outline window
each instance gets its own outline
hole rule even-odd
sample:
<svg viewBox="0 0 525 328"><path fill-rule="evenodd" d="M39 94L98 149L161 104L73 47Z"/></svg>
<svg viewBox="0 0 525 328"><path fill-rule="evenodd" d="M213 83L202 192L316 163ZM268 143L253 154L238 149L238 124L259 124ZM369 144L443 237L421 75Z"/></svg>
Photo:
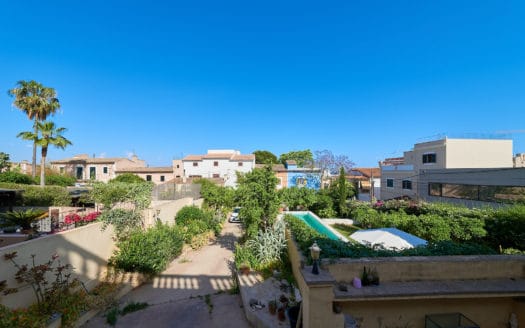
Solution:
<svg viewBox="0 0 525 328"><path fill-rule="evenodd" d="M152 181L152 176L150 175L146 175L146 181Z"/></svg>
<svg viewBox="0 0 525 328"><path fill-rule="evenodd" d="M178 165L177 163L176 168L179 169L179 164Z"/></svg>
<svg viewBox="0 0 525 328"><path fill-rule="evenodd" d="M108 167L103 167L103 173L106 174L108 173Z"/></svg>
<svg viewBox="0 0 525 328"><path fill-rule="evenodd" d="M412 188L412 182L409 180L403 180L402 183L402 189L406 189L411 190Z"/></svg>
<svg viewBox="0 0 525 328"><path fill-rule="evenodd" d="M160 176L160 181L163 182L165 181L165 176Z"/></svg>
<svg viewBox="0 0 525 328"><path fill-rule="evenodd" d="M94 180L95 178L96 180L96 168L94 167L90 167L90 179Z"/></svg>
<svg viewBox="0 0 525 328"><path fill-rule="evenodd" d="M394 179L386 179L386 186L389 188L393 188L394 186Z"/></svg>
<svg viewBox="0 0 525 328"><path fill-rule="evenodd" d="M427 153L422 155L422 160L423 164L429 164L436 163L436 154L434 153Z"/></svg>
<svg viewBox="0 0 525 328"><path fill-rule="evenodd" d="M218 174L213 174L212 177L215 178L220 178L220 175Z"/></svg>
<svg viewBox="0 0 525 328"><path fill-rule="evenodd" d="M307 179L303 177L297 177L296 179L296 183L297 187L303 187L307 185Z"/></svg>
<svg viewBox="0 0 525 328"><path fill-rule="evenodd" d="M83 167L77 167L76 170L76 176L77 180L82 180L83 178Z"/></svg>
<svg viewBox="0 0 525 328"><path fill-rule="evenodd" d="M60 174L64 174L65 168L63 167L61 167L59 168Z"/></svg>
<svg viewBox="0 0 525 328"><path fill-rule="evenodd" d="M431 196L436 196L441 197L442 195L442 184L438 183L429 183L428 188L429 188L428 193Z"/></svg>
<svg viewBox="0 0 525 328"><path fill-rule="evenodd" d="M240 167L243 166L243 162L238 162L238 166Z"/></svg>
<svg viewBox="0 0 525 328"><path fill-rule="evenodd" d="M213 164L213 166L217 167L218 165L219 167L219 162L218 161L214 161Z"/></svg>
<svg viewBox="0 0 525 328"><path fill-rule="evenodd" d="M198 162L193 162L193 167L197 167L198 166Z"/></svg>

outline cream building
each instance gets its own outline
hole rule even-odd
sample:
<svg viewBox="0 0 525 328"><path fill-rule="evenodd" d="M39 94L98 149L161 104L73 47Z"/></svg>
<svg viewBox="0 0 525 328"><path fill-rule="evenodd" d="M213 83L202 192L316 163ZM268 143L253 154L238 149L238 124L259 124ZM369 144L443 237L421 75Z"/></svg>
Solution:
<svg viewBox="0 0 525 328"><path fill-rule="evenodd" d="M403 160L393 163L387 160L380 163L381 169L381 198L386 200L394 198L407 197L414 199L424 198L430 194L429 186L419 183L423 174L429 174L435 170L440 170L440 176L444 178L453 169L471 169L467 172L463 171L463 175L468 174L479 174L484 169L493 169L510 168L514 167L513 158L513 147L512 140L478 139L445 139L415 144L412 150L404 152ZM439 180L439 176L434 175L434 179ZM492 180L495 184L498 180ZM437 183L440 181L431 181Z"/></svg>

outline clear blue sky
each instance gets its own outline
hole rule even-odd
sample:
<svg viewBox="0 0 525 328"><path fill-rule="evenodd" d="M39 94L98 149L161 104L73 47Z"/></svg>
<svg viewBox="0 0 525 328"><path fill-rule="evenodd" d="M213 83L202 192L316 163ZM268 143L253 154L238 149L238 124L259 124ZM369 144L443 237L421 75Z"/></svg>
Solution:
<svg viewBox="0 0 525 328"><path fill-rule="evenodd" d="M246 154L259 149L279 154L293 150L328 150L349 156L358 166L375 166L380 159L401 155L416 143L447 135L451 137L505 137L514 139L514 153L525 152L525 1L146 1L29 1L3 1L0 5L0 150L9 153L13 161L31 160L31 145L16 138L17 132L31 130L31 124L19 110L13 107L7 92L19 80L36 80L57 90L63 112L51 118L60 126L68 128L66 135L74 144L65 150L51 149L48 158L59 159L81 153L109 157L121 157L132 151L153 166L170 165L172 159L191 154L205 153L207 149L237 149Z"/></svg>

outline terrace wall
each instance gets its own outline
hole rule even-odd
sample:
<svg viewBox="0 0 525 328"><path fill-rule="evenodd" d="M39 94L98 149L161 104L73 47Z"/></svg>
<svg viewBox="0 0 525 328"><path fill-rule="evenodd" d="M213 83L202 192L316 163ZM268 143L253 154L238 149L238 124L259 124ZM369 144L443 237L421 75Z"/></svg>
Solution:
<svg viewBox="0 0 525 328"><path fill-rule="evenodd" d="M115 249L115 243L112 237L113 233L113 228L109 225L105 231L101 231L102 223L94 223L74 229L0 248L0 280L7 280L8 287L19 287L19 293L2 296L1 300L4 305L14 308L28 306L36 301L31 286L21 286L13 279L17 270L10 262L4 260L4 254L16 252L18 256L15 260L20 264L30 264L32 260L31 255L35 255L35 262L39 264L47 262L53 254L58 254L62 264L71 264L74 268L74 274L85 284L88 289L93 287L104 278L107 267L107 261ZM49 279L51 282L54 277L50 275Z"/></svg>

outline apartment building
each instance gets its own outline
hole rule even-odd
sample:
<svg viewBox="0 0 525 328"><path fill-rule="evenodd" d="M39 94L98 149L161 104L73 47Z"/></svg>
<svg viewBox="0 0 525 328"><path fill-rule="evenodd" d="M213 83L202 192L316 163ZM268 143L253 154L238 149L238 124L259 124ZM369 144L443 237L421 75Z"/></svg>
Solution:
<svg viewBox="0 0 525 328"><path fill-rule="evenodd" d="M381 171L381 198L385 200L390 199L404 197L434 201L449 201L469 204L504 201L519 197L513 194L520 193L525 184L521 177L525 176L523 170L514 169L512 147L512 140L486 139L445 139L415 144L412 150L404 152L403 158L387 159L380 163ZM492 195L484 197L488 193Z"/></svg>
<svg viewBox="0 0 525 328"><path fill-rule="evenodd" d="M246 173L251 171L255 166L255 155L251 154L244 155L235 150L208 150L206 155L188 155L182 159L183 178L202 178L223 179L225 186L235 187L237 180L237 172Z"/></svg>

